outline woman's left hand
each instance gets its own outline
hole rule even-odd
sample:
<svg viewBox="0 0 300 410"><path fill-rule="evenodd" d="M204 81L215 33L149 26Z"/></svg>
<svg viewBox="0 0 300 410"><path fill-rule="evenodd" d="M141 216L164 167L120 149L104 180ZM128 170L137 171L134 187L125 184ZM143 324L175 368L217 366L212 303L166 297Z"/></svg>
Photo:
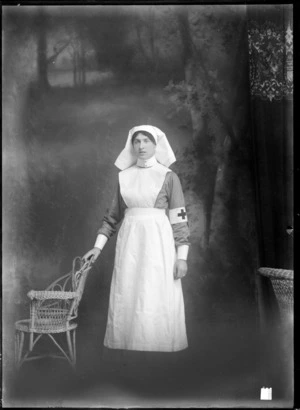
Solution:
<svg viewBox="0 0 300 410"><path fill-rule="evenodd" d="M186 260L180 259L178 259L175 264L174 271L174 278L176 279L180 279L184 277L187 273L187 271L188 269Z"/></svg>

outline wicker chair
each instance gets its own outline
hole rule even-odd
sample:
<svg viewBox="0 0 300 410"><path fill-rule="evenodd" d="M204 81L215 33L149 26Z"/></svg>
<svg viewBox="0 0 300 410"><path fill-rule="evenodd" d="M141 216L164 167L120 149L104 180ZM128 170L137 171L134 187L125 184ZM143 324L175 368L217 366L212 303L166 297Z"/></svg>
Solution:
<svg viewBox="0 0 300 410"><path fill-rule="evenodd" d="M293 286L293 270L282 269L266 267L260 267L258 270L258 277L264 277L268 279L273 289L279 309L280 316L274 315L275 311L271 308L272 302L265 297L263 287L259 286L259 308L260 312L261 356L260 367L261 373L260 377L263 386L272 386L273 383L277 384L277 390L284 386L284 390L291 388L293 361L293 307L294 303ZM285 385L288 380L288 386Z"/></svg>
<svg viewBox="0 0 300 410"><path fill-rule="evenodd" d="M67 360L74 369L76 362L76 333L77 323L74 321L78 314L78 308L83 292L88 273L92 266L92 260L84 262L80 257L76 257L73 261L72 271L54 281L46 290L40 291L30 290L27 295L31 299L30 306L30 319L19 320L15 324L15 363L17 370L26 361L38 359L45 357L61 358ZM36 344L44 336L48 336L61 354L52 354L47 352L47 354L37 353ZM61 333L65 333L64 344L59 340Z"/></svg>
<svg viewBox="0 0 300 410"><path fill-rule="evenodd" d="M259 274L269 278L271 282L276 298L278 302L280 312L282 317L285 318L288 316L293 318L293 306L294 302L293 289L293 270L279 269L267 267L262 267L258 269Z"/></svg>

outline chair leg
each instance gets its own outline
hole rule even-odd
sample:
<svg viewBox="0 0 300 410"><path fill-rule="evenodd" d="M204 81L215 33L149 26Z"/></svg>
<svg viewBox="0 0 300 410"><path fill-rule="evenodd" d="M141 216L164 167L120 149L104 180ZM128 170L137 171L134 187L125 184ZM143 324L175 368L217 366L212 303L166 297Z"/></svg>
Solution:
<svg viewBox="0 0 300 410"><path fill-rule="evenodd" d="M71 364L73 368L75 368L76 362L76 352L74 342L74 332L73 335L73 339L72 341L71 335L71 331L67 331L66 333L67 337L68 349L69 350L70 364Z"/></svg>
<svg viewBox="0 0 300 410"><path fill-rule="evenodd" d="M77 356L76 349L76 329L74 329L73 332L73 344L74 360L74 367L76 364L76 354Z"/></svg>
<svg viewBox="0 0 300 410"><path fill-rule="evenodd" d="M22 356L24 344L24 333L21 331L16 331L15 336L15 364L18 371L21 366L22 362Z"/></svg>
<svg viewBox="0 0 300 410"><path fill-rule="evenodd" d="M34 335L33 332L30 332L29 345L29 350L30 352L33 350L34 342L33 344L34 339Z"/></svg>
<svg viewBox="0 0 300 410"><path fill-rule="evenodd" d="M19 367L19 338L18 331L15 331L15 366L17 370Z"/></svg>

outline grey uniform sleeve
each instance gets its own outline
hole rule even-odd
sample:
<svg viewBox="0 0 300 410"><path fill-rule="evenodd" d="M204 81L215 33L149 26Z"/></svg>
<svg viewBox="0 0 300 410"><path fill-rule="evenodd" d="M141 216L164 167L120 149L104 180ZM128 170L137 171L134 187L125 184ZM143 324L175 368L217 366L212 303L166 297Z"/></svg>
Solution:
<svg viewBox="0 0 300 410"><path fill-rule="evenodd" d="M108 239L115 234L117 229L117 226L124 216L124 213L126 206L121 195L119 182L113 199L110 207L107 211L103 219L102 224L97 233L98 235L100 234L105 235Z"/></svg>
<svg viewBox="0 0 300 410"><path fill-rule="evenodd" d="M190 245L189 238L190 233L188 223L184 197L180 181L176 173L171 172L166 176L168 176L167 183L167 190L169 206L169 217L173 232L175 244L177 247L183 245Z"/></svg>

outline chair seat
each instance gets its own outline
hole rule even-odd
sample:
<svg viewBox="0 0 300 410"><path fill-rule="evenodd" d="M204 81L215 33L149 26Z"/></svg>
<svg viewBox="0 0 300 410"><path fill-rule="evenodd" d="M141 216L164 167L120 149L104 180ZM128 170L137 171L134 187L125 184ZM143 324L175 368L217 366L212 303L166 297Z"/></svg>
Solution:
<svg viewBox="0 0 300 410"><path fill-rule="evenodd" d="M59 333L64 332L75 329L78 325L76 323L66 322L65 320L60 322L58 321L54 323L52 318L48 318L46 319L39 319L35 320L35 326L33 330L31 327L31 320L29 319L20 320L15 323L15 329L21 331L25 332L46 333L44 334L51 333Z"/></svg>

